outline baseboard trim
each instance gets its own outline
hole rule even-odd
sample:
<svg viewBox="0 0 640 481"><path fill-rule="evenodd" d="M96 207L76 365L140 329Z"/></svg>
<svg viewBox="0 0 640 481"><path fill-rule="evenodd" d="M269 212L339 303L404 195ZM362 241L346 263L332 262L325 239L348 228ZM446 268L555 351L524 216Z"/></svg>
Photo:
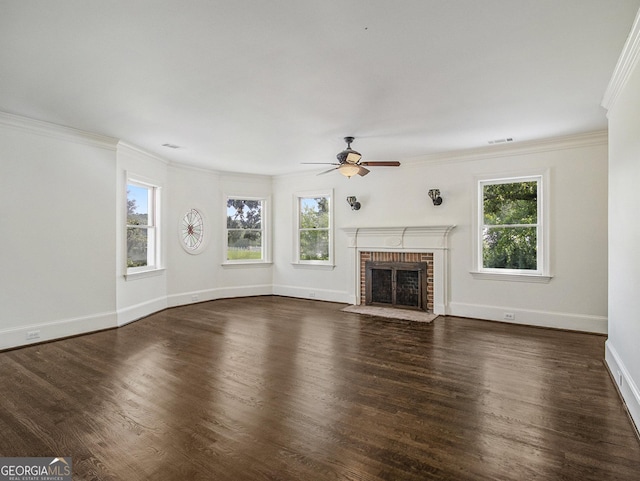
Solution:
<svg viewBox="0 0 640 481"><path fill-rule="evenodd" d="M181 293L157 298L112 312L98 313L94 315L0 330L0 350L10 349L24 346L126 325L137 320L168 308L225 298L273 295L350 304L356 304L355 297L344 291L308 288L293 285L260 285L220 288ZM607 321L606 317L518 309L452 302L447 306L439 306L436 313L519 324L603 334L607 334ZM638 424L640 417L640 405L638 391L630 380L623 385L634 387L626 396L635 399L636 413L634 418ZM27 332L39 331L39 338L27 340ZM511 320L504 320L504 312L514 313L515 318ZM620 369L621 373L627 373L626 369ZM618 368L611 370L616 373Z"/></svg>
<svg viewBox="0 0 640 481"><path fill-rule="evenodd" d="M297 286L277 285L273 285L273 294L275 295L313 300L318 300L350 304L355 304L355 296L350 295L346 292L333 290L319 289L311 287L303 288Z"/></svg>
<svg viewBox="0 0 640 481"><path fill-rule="evenodd" d="M625 405L631 419L634 424L635 431L640 441L640 391L628 371L610 340L607 340L605 344L605 362L613 379L619 393Z"/></svg>
<svg viewBox="0 0 640 481"><path fill-rule="evenodd" d="M175 294L167 296L167 307L176 307L201 302L209 301L226 298L260 296L273 294L271 284L266 285L259 285L219 288L209 289Z"/></svg>
<svg viewBox="0 0 640 481"><path fill-rule="evenodd" d="M447 311L448 315L497 321L518 324L594 333L607 334L608 330L608 322L607 317L547 311L529 310L507 307L482 305L451 302ZM514 319L505 319L505 313L514 314Z"/></svg>
<svg viewBox="0 0 640 481"><path fill-rule="evenodd" d="M116 327L117 319L115 312L106 312L92 315L30 325L10 329L0 330L0 350L4 350L17 348L39 343L52 341L64 338ZM38 331L38 337L27 340L28 333Z"/></svg>
<svg viewBox="0 0 640 481"><path fill-rule="evenodd" d="M120 327L152 314L163 310L167 308L167 297L160 297L148 301L124 308L117 311L117 326Z"/></svg>

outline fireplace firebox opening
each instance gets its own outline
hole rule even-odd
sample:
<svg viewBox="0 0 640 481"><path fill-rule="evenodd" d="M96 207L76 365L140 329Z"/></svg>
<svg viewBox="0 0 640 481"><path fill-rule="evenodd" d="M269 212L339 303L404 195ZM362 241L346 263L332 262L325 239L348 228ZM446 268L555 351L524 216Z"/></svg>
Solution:
<svg viewBox="0 0 640 481"><path fill-rule="evenodd" d="M383 306L428 311L427 297L428 267L427 262L393 262L365 261L365 305Z"/></svg>
<svg viewBox="0 0 640 481"><path fill-rule="evenodd" d="M367 297L366 266L367 262L396 263L426 263L427 267L426 272L427 277L426 286L427 303L419 309L428 312L434 312L434 294L436 282L434 267L434 252L423 252L407 251L401 252L395 251L376 251L364 250L359 252L359 285L360 289L359 302L362 305L366 305ZM381 304L385 307L393 307L388 304Z"/></svg>

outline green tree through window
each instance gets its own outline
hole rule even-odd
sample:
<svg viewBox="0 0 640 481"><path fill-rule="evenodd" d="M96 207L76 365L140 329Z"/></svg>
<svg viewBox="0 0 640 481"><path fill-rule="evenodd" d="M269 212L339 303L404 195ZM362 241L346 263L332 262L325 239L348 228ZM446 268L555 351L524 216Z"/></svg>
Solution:
<svg viewBox="0 0 640 481"><path fill-rule="evenodd" d="M240 261L263 260L263 200L251 200L235 198L227 198L227 260Z"/></svg>
<svg viewBox="0 0 640 481"><path fill-rule="evenodd" d="M482 267L489 269L504 269L532 271L538 270L539 220L538 209L539 183L536 179L518 182L498 183L485 183L482 187Z"/></svg>
<svg viewBox="0 0 640 481"><path fill-rule="evenodd" d="M149 233L150 226L151 228L149 206L149 188L131 184L127 185L127 267L130 268L147 266L150 264Z"/></svg>
<svg viewBox="0 0 640 481"><path fill-rule="evenodd" d="M299 260L304 261L330 261L330 224L329 197L301 197L299 200Z"/></svg>

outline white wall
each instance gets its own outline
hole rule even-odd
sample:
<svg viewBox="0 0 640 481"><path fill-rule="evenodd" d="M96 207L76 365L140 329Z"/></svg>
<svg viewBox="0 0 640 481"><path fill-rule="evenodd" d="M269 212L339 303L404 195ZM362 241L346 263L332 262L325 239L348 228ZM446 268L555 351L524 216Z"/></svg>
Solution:
<svg viewBox="0 0 640 481"><path fill-rule="evenodd" d="M637 426L640 426L640 350L638 346L640 338L640 225L638 221L640 205L640 68L637 60L640 53L640 28L637 19L608 90L605 99L609 120L609 314L609 335L606 352L606 360Z"/></svg>
<svg viewBox="0 0 640 481"><path fill-rule="evenodd" d="M117 303L118 325L122 325L167 307L167 270L159 271L156 275L145 277L125 278L126 270L126 184L128 175L140 180L148 182L161 189L160 214L162 265L166 267L167 259L165 246L168 239L168 224L170 220L167 213L171 202L168 192L167 174L168 163L161 158L151 155L132 146L121 142L118 145L115 189L116 201L114 205L116 236L114 240L116 249L113 261L116 267L117 275L114 281L117 288Z"/></svg>
<svg viewBox="0 0 640 481"><path fill-rule="evenodd" d="M0 349L115 326L115 276L115 188L115 140L0 113L0 222L2 238L0 253ZM27 341L29 331L38 331L39 338Z"/></svg>
<svg viewBox="0 0 640 481"><path fill-rule="evenodd" d="M0 123L2 150L2 225L5 241L1 251L3 267L0 312L0 330L4 347L25 344L27 331L41 329L41 340L123 324L167 307L223 297L271 294L349 302L355 276L343 227L456 224L450 236L449 314L500 320L505 311L516 313L515 322L606 333L607 326L606 207L607 147L604 133L436 156L405 163L399 168L373 168L368 177L347 179L337 173L317 177L314 172L277 178L205 171L176 165L132 147L114 140L5 115L13 122ZM547 284L478 280L471 276L474 176L490 173L508 174L533 168L548 168L551 172L551 239L553 279ZM163 269L157 276L125 280L126 171L153 182L162 187ZM223 265L225 195L271 198L273 264L235 267ZM332 189L334 194L335 236L335 268L319 269L293 265L294 193ZM189 255L178 244L178 221L190 207L199 207L207 217L208 247L199 255ZM436 208L427 196L428 188L440 188L445 202ZM345 199L356 194L363 207L353 212Z"/></svg>
<svg viewBox="0 0 640 481"><path fill-rule="evenodd" d="M502 320L505 311L514 313L516 323L607 333L607 153L606 134L601 132L588 135L429 157L397 168L372 168L370 175L348 179L337 173L320 176L309 174L274 178L274 199L278 214L275 225L276 241L274 292L299 297L310 297L343 302L349 301L347 282L354 277L348 271L346 239L341 227L365 227L456 224L450 235L450 302L447 311L454 315ZM532 169L550 169L551 219L551 268L554 278L547 284L474 279L470 274L472 267L472 232L475 176L487 174L507 175ZM298 267L291 264L293 248L293 196L295 192L333 188L335 200L336 253L335 270ZM429 188L440 188L444 201L441 206L434 206L426 194ZM355 195L362 204L361 211L352 211L346 201L348 195Z"/></svg>
<svg viewBox="0 0 640 481"><path fill-rule="evenodd" d="M225 245L224 232L226 225L226 196L264 197L268 199L271 193L271 177L261 176L219 173L176 166L172 166L169 172L169 182L168 195L170 202L168 213L170 219L167 229L168 241L166 245L167 254L168 286L169 305L173 306L220 298L272 294L272 264L249 264L229 266L223 265ZM178 243L178 221L190 208L198 208L205 216L205 230L207 246L201 253L194 255L188 254Z"/></svg>
<svg viewBox="0 0 640 481"><path fill-rule="evenodd" d="M273 190L274 218L274 265L273 288L275 294L288 296L350 303L349 290L350 273L346 234L339 228L355 224L359 218L358 214L368 208L368 193L371 186L354 179L349 180L337 173L317 177L315 171L307 174L282 176L274 178ZM323 266L294 265L295 219L296 211L294 195L298 193L333 190L334 197L335 236L334 259L335 268L329 269ZM357 212L352 210L345 200L348 195L356 195L363 204L363 210Z"/></svg>
<svg viewBox="0 0 640 481"><path fill-rule="evenodd" d="M163 159L111 138L7 114L0 112L0 222L3 240L0 250L0 349L8 348L122 325L171 306L223 297L272 294L272 265L222 267L225 194L270 197L271 177L220 173L172 165ZM126 173L161 187L162 270L152 276L126 280ZM190 207L199 207L206 214L208 246L200 255L188 255L178 244L178 221ZM37 338L27 340L27 334L37 330Z"/></svg>
<svg viewBox="0 0 640 481"><path fill-rule="evenodd" d="M550 171L550 267L553 278L548 284L473 279L469 274L472 261L469 245L472 234L467 216L460 210L456 215L459 228L453 233L451 257L452 272L451 313L466 316L502 320L505 312L514 312L516 323L607 333L607 237L606 233L607 213L607 147L604 135L595 134L557 143L539 144L529 152L525 150L519 154L468 162L450 167L444 178L457 178L458 187L449 195L462 196L466 205L472 205L473 175L515 172L532 168Z"/></svg>
<svg viewBox="0 0 640 481"><path fill-rule="evenodd" d="M117 296L118 324L122 325L164 308L222 298L272 294L272 264L259 265L223 266L224 238L226 195L268 198L271 192L271 177L222 173L172 164L162 159L139 150L132 146L120 143L118 147L117 186L117 246L115 260L118 269L117 284ZM127 172L133 174L161 187L161 224L163 261L164 270L153 276L138 278L125 278L124 250L126 245L125 219L126 205L126 190L125 181ZM179 243L179 223L183 215L191 208L197 208L204 214L206 247L196 255L187 253Z"/></svg>

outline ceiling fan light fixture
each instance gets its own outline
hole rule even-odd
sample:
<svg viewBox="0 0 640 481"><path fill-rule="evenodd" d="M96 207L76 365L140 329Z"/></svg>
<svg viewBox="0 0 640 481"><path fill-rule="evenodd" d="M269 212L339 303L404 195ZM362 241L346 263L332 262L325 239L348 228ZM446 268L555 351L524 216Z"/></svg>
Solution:
<svg viewBox="0 0 640 481"><path fill-rule="evenodd" d="M350 148L347 148L339 153L336 157L341 164L347 163L352 164L357 164L362 157L360 153Z"/></svg>
<svg viewBox="0 0 640 481"><path fill-rule="evenodd" d="M363 156L360 153L354 150L350 146L354 139L354 137L345 137L344 139L347 144L347 148L339 153L336 157L341 164L347 163L352 164L357 164Z"/></svg>
<svg viewBox="0 0 640 481"><path fill-rule="evenodd" d="M345 163L345 164L340 165L337 169L341 174L349 178L359 173L360 169L360 167L354 164L349 163Z"/></svg>
<svg viewBox="0 0 640 481"><path fill-rule="evenodd" d="M360 153L355 151L351 149L349 149L345 151L347 154L345 160L348 163L352 164L356 164L361 158L362 157Z"/></svg>

